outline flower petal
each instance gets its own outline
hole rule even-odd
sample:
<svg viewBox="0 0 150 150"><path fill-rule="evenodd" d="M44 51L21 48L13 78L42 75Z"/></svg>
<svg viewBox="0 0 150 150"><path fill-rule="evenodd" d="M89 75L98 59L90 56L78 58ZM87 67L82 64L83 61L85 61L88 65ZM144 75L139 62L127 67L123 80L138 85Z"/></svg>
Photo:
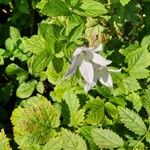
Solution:
<svg viewBox="0 0 150 150"><path fill-rule="evenodd" d="M74 57L73 57L70 68L68 69L67 73L66 73L64 78L66 78L70 76L76 71L78 66L80 62L80 58L76 56Z"/></svg>
<svg viewBox="0 0 150 150"><path fill-rule="evenodd" d="M93 52L98 52L103 50L102 44L101 44L94 49L93 48Z"/></svg>
<svg viewBox="0 0 150 150"><path fill-rule="evenodd" d="M91 84L87 83L85 84L84 88L85 92L87 92L93 87L96 85L96 82L92 82Z"/></svg>
<svg viewBox="0 0 150 150"><path fill-rule="evenodd" d="M74 51L73 56L79 55L86 47L79 47Z"/></svg>
<svg viewBox="0 0 150 150"><path fill-rule="evenodd" d="M93 67L91 63L85 60L83 60L79 68L81 74L87 83L91 84L93 81L94 76L94 72Z"/></svg>
<svg viewBox="0 0 150 150"><path fill-rule="evenodd" d="M111 64L112 61L108 60L96 53L88 50L86 52L88 56L88 57L92 62L101 66L106 66L110 64Z"/></svg>
<svg viewBox="0 0 150 150"><path fill-rule="evenodd" d="M111 76L107 70L108 69L104 68L100 70L100 77L99 81L104 85L108 87L113 87L112 77Z"/></svg>

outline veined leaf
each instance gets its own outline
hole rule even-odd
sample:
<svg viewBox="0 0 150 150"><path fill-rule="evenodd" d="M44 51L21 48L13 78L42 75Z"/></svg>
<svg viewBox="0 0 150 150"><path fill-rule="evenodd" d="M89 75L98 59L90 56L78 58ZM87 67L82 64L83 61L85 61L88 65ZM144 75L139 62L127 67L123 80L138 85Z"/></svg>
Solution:
<svg viewBox="0 0 150 150"><path fill-rule="evenodd" d="M8 76L17 76L17 79L21 82L27 79L28 75L28 72L27 72L17 65L13 63L10 64L6 67L5 71Z"/></svg>
<svg viewBox="0 0 150 150"><path fill-rule="evenodd" d="M90 146L90 150L95 150L97 147L93 140L92 133L92 131L94 127L92 126L82 126L79 130L81 135L84 137L85 137L85 138L88 142Z"/></svg>
<svg viewBox="0 0 150 150"><path fill-rule="evenodd" d="M97 125L103 120L104 116L104 102L100 99L95 99L88 101L86 105L85 104L85 109L90 111L87 112L87 115L86 122L91 124L93 125Z"/></svg>
<svg viewBox="0 0 150 150"><path fill-rule="evenodd" d="M92 134L94 141L99 148L107 148L105 149L109 148L107 149L119 148L124 146L124 142L123 142L122 138L118 137L120 136L118 135L112 131L108 129L101 129L95 128L94 130L93 128Z"/></svg>
<svg viewBox="0 0 150 150"><path fill-rule="evenodd" d="M147 132L147 129L142 119L138 114L133 111L130 110L126 108L126 109L121 107L119 108L119 112L121 119L121 120L128 129L137 134L142 136L143 135Z"/></svg>
<svg viewBox="0 0 150 150"><path fill-rule="evenodd" d="M128 53L128 55L126 55L126 60L125 60L128 64L128 69L130 76L138 79L143 78L145 78L149 76L149 71L150 70L146 69L149 65L150 67L150 54L147 49L147 45L145 46L144 46L133 51Z"/></svg>
<svg viewBox="0 0 150 150"><path fill-rule="evenodd" d="M85 141L81 138L83 137L78 136L80 135L75 134L68 130L64 129L63 128L62 133L63 145L63 149L66 150L87 150L87 147Z"/></svg>
<svg viewBox="0 0 150 150"><path fill-rule="evenodd" d="M0 146L1 150L12 150L12 149L9 144L9 140L6 136L3 129L2 129L0 133Z"/></svg>
<svg viewBox="0 0 150 150"><path fill-rule="evenodd" d="M47 15L48 16L59 16L68 15L69 13L69 9L66 3L63 2L65 1L59 0L40 0L42 1L37 4L37 8L41 9L41 12Z"/></svg>
<svg viewBox="0 0 150 150"><path fill-rule="evenodd" d="M62 138L60 137L54 137L56 138L52 138L44 145L43 150L61 150L62 148Z"/></svg>
<svg viewBox="0 0 150 150"><path fill-rule="evenodd" d="M107 11L103 4L102 4L99 2L92 0L87 0L83 1L83 3L80 8L80 10L84 10L82 11L77 12L82 15L86 16L90 17L88 16L93 17L100 16L106 13L107 13Z"/></svg>
<svg viewBox="0 0 150 150"><path fill-rule="evenodd" d="M16 95L20 98L28 98L30 95L31 97L31 95L33 92L37 83L37 81L35 80L31 80L27 82L25 82L21 84L20 85L17 90Z"/></svg>
<svg viewBox="0 0 150 150"><path fill-rule="evenodd" d="M105 105L105 109L112 118L117 119L118 114L118 110L117 110L116 106L109 102L106 102Z"/></svg>
<svg viewBox="0 0 150 150"><path fill-rule="evenodd" d="M145 90L144 94L146 94L142 97L142 101L143 105L147 112L150 118L150 88L146 90Z"/></svg>
<svg viewBox="0 0 150 150"><path fill-rule="evenodd" d="M63 97L65 101L68 106L70 113L70 126L72 126L76 127L82 123L84 119L85 110L83 109L79 109L80 106L79 101L79 100L73 90L71 89L72 90L68 90L64 93L64 97Z"/></svg>
<svg viewBox="0 0 150 150"><path fill-rule="evenodd" d="M31 67L31 72L36 75L37 75L47 67L50 61L51 59L52 61L52 57L48 51L41 51L40 53L34 56L33 55L33 60L32 60L30 65L29 63L29 67Z"/></svg>
<svg viewBox="0 0 150 150"><path fill-rule="evenodd" d="M15 109L12 114L11 120L14 127L13 129L14 129L15 140L19 145L21 149L29 149L33 147L31 146L35 146L38 147L43 146L43 143L45 143L49 141L49 139L54 137L55 133L55 128L57 128L59 126L60 122L60 111L50 104L46 98L42 96L38 96L36 97L32 97L26 100L22 101L18 108Z"/></svg>
<svg viewBox="0 0 150 150"><path fill-rule="evenodd" d="M139 112L142 106L142 101L140 97L137 93L134 92L130 94L125 98L132 102L134 109L138 110L136 111Z"/></svg>
<svg viewBox="0 0 150 150"><path fill-rule="evenodd" d="M21 36L19 30L16 28L11 26L10 29L10 36L14 43L16 43L19 38L21 38Z"/></svg>
<svg viewBox="0 0 150 150"><path fill-rule="evenodd" d="M140 89L141 88L138 82L135 78L131 77L126 77L122 79L120 83L119 88L113 93L117 94L115 93L120 94L128 94L128 93L136 91Z"/></svg>
<svg viewBox="0 0 150 150"><path fill-rule="evenodd" d="M29 51L33 53L38 54L42 51L45 51L46 49L46 42L44 38L40 35L34 35L29 39L24 39L22 40L24 49L27 51Z"/></svg>

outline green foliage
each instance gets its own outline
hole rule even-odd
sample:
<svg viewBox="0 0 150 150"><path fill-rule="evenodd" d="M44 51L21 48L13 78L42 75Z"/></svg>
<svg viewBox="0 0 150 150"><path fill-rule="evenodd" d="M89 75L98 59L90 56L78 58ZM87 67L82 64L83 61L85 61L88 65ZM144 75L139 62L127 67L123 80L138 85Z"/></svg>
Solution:
<svg viewBox="0 0 150 150"><path fill-rule="evenodd" d="M110 149L123 147L124 143L122 139L123 138L120 138L117 134L112 131L108 129L101 129L95 128L97 129L93 129L92 134L94 141L99 148L105 148Z"/></svg>
<svg viewBox="0 0 150 150"><path fill-rule="evenodd" d="M142 150L149 149L150 139L150 58L150 0L98 0L16 0L0 0L0 94L0 129L2 128L0 135L1 140L0 145L0 149L41 150L59 150L63 149L67 150L71 150L124 149ZM84 46L91 51L101 44L103 50L96 53L113 62L107 66L101 65L97 68L97 64L103 62L97 62L94 66L92 61L98 58L83 51L75 57L84 59L93 65L94 74L93 85L98 75L96 69L106 68L112 77L113 87L109 88L97 82L95 86L91 88L89 92L84 92L85 82L80 73L81 68L76 68L77 62L80 67L82 65L80 59L76 61L73 58L74 51L81 50ZM72 76L66 79L66 74L72 62L74 62L74 66L71 70L76 69ZM104 83L110 83L111 78L106 75L103 77ZM83 68L85 75L90 73ZM6 134L10 138L11 148ZM5 129L6 135L4 133Z"/></svg>
<svg viewBox="0 0 150 150"><path fill-rule="evenodd" d="M126 108L127 109L123 108L120 108L119 111L119 115L120 113L121 120L128 129L134 132L139 135L144 135L147 131L147 129L142 119L139 115L132 111Z"/></svg>
<svg viewBox="0 0 150 150"><path fill-rule="evenodd" d="M13 113L11 119L14 126L14 133L16 142L19 144L21 149L26 149L24 148L30 149L30 147L39 146L47 142L49 139L50 138L54 137L56 133L55 132L55 128L57 128L59 126L60 122L60 112L53 106L47 100L47 99L41 96L36 96L38 97L32 97L25 101L22 101L21 105L13 111ZM20 125L21 123L21 127Z"/></svg>
<svg viewBox="0 0 150 150"><path fill-rule="evenodd" d="M9 144L9 140L6 136L3 129L2 129L0 133L0 144L1 150L12 150Z"/></svg>

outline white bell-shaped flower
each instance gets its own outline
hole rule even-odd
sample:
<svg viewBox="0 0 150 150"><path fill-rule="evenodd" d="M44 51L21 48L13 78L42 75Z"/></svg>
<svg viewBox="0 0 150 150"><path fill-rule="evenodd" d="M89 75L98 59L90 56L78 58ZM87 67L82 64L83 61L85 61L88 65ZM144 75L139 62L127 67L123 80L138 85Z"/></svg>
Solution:
<svg viewBox="0 0 150 150"><path fill-rule="evenodd" d="M107 86L112 86L112 81L111 77L106 68L106 66L110 64L111 62L111 61L106 59L98 54L97 53L97 52L102 50L102 46L101 43L98 47L94 48L80 47L78 48L74 51L72 60L71 65L68 71L65 76L65 78L66 78L72 75L77 69L79 66L79 70L84 79L86 83L85 88L86 91L88 91L93 87L96 85L98 79L102 84L103 84Z"/></svg>

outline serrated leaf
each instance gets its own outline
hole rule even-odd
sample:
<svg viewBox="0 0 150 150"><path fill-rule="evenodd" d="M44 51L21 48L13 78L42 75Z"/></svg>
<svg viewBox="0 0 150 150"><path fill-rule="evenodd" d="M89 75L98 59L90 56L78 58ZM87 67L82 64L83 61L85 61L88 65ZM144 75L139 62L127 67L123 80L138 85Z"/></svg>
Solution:
<svg viewBox="0 0 150 150"><path fill-rule="evenodd" d="M80 135L75 134L68 130L64 129L63 128L62 133L63 145L63 149L66 150L87 150L87 147L85 141L81 138L83 137L78 136Z"/></svg>
<svg viewBox="0 0 150 150"><path fill-rule="evenodd" d="M64 61L63 65L64 63L62 71L58 73L55 68L57 68L53 66L56 65L52 63L54 62L50 62L49 64L46 72L47 76L49 82L55 85L59 84L64 80L63 77L65 74L67 70L68 64L65 62ZM58 67L60 67L59 65Z"/></svg>
<svg viewBox="0 0 150 150"><path fill-rule="evenodd" d="M9 144L9 140L6 136L3 128L0 133L0 146L1 150L12 150L12 149Z"/></svg>
<svg viewBox="0 0 150 150"><path fill-rule="evenodd" d="M96 145L100 148L106 148L110 149L123 147L124 146L124 142L123 142L122 138L118 137L120 136L118 135L112 131L108 129L101 129L95 128L94 130L93 128L92 135L92 136Z"/></svg>
<svg viewBox="0 0 150 150"><path fill-rule="evenodd" d="M86 105L85 104L85 109L88 110L87 115L86 121L91 124L93 125L97 125L103 120L104 116L104 102L100 99L96 99L88 101Z"/></svg>
<svg viewBox="0 0 150 150"><path fill-rule="evenodd" d="M130 76L138 79L143 78L145 78L149 76L149 71L150 70L146 69L149 65L150 67L150 54L147 49L147 45L145 46L144 46L135 50L135 51L130 52L127 56L126 54L126 60L125 60L128 64L128 69Z"/></svg>
<svg viewBox="0 0 150 150"><path fill-rule="evenodd" d="M137 134L142 136L143 135L147 132L147 129L141 117L136 113L135 112L128 109L122 108L120 106L119 113L121 118L121 122L123 122L126 127L133 132Z"/></svg>
<svg viewBox="0 0 150 150"><path fill-rule="evenodd" d="M60 111L56 108L50 104L50 103L46 98L42 96L37 96L39 97L32 97L26 100L22 101L20 105L14 110L11 117L11 121L14 127L13 129L15 138L15 140L19 145L21 149L32 149L32 146L34 146L38 147L33 149L40 150L40 147L44 145L42 144L45 143L49 141L49 139L54 137L56 133L55 128L59 128L58 127L60 123Z"/></svg>
<svg viewBox="0 0 150 150"><path fill-rule="evenodd" d="M117 119L118 114L118 110L117 110L116 106L109 102L106 102L105 105L105 109L110 116L115 119Z"/></svg>
<svg viewBox="0 0 150 150"><path fill-rule="evenodd" d="M100 16L106 13L107 13L107 11L103 4L102 4L99 2L92 0L85 0L87 1L83 1L83 3L80 7L80 12L78 12L82 15L86 16L90 17L88 16L93 17Z"/></svg>
<svg viewBox="0 0 150 150"><path fill-rule="evenodd" d="M27 98L32 95L33 92L37 83L37 81L35 80L31 80L27 82L22 82L24 83L20 84L17 90L16 95L20 98Z"/></svg>
<svg viewBox="0 0 150 150"><path fill-rule="evenodd" d="M15 44L20 37L21 39L21 36L19 30L16 28L11 26L10 29L10 37L13 41Z"/></svg>
<svg viewBox="0 0 150 150"><path fill-rule="evenodd" d="M47 67L50 61L51 59L52 61L52 57L48 51L41 51L40 53L34 56L32 61L30 65L29 63L29 66L31 69L32 74L37 75Z"/></svg>
<svg viewBox="0 0 150 150"><path fill-rule="evenodd" d="M97 147L93 140L92 133L92 131L94 127L90 126L82 126L79 130L81 135L84 137L85 137L85 138L88 142L90 146L90 150L95 150Z"/></svg>
<svg viewBox="0 0 150 150"><path fill-rule="evenodd" d="M65 1L59 0L40 0L42 1L37 4L37 8L41 9L41 12L49 16L61 16L68 15L69 13L69 9L66 3L63 2Z"/></svg>
<svg viewBox="0 0 150 150"><path fill-rule="evenodd" d="M136 112L139 112L142 106L142 101L140 97L137 93L134 92L130 94L125 98L132 102L134 109L138 111Z"/></svg>
<svg viewBox="0 0 150 150"><path fill-rule="evenodd" d="M85 110L83 109L79 109L80 105L79 100L77 97L77 96L71 88L70 90L68 90L64 93L64 97L63 98L68 106L70 113L70 126L78 127L78 125L79 125L83 122L84 118L84 116Z"/></svg>
<svg viewBox="0 0 150 150"><path fill-rule="evenodd" d="M150 117L150 87L148 90L147 88L144 92L145 95L142 97L142 101L143 105L147 112Z"/></svg>
<svg viewBox="0 0 150 150"><path fill-rule="evenodd" d="M69 36L71 36L70 41L75 41L82 37L82 33L84 28L84 25L82 24L80 25L79 25L72 30L74 31L71 32Z"/></svg>
<svg viewBox="0 0 150 150"><path fill-rule="evenodd" d="M38 54L42 51L45 51L46 49L46 42L42 36L40 35L34 35L29 39L22 39L24 49L27 51L29 51L33 53Z"/></svg>
<svg viewBox="0 0 150 150"><path fill-rule="evenodd" d="M17 80L21 81L20 82L21 84L21 82L26 80L28 76L28 72L27 72L17 65L17 64L12 63L10 64L6 67L5 71L8 76L12 76L13 77L17 76Z"/></svg>
<svg viewBox="0 0 150 150"><path fill-rule="evenodd" d="M128 93L136 91L140 89L141 88L140 85L136 79L132 77L126 77L122 79L119 85L119 88L113 93L117 94L116 93L120 95L121 94L128 94Z"/></svg>
<svg viewBox="0 0 150 150"><path fill-rule="evenodd" d="M43 150L61 150L62 148L62 138L60 137L54 137L56 138L51 138L45 145L43 148Z"/></svg>

